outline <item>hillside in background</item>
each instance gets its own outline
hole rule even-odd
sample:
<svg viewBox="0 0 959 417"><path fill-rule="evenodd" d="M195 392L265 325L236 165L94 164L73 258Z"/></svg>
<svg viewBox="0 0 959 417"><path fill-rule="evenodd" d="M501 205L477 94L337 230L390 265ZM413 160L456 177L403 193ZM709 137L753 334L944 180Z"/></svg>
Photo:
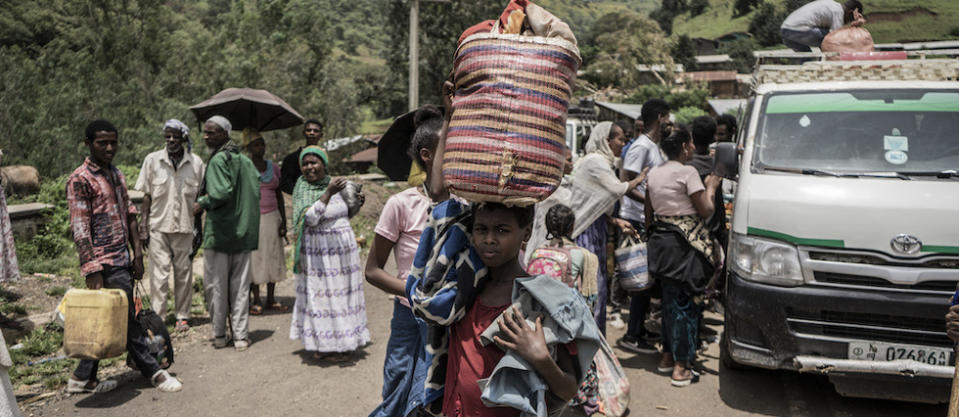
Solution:
<svg viewBox="0 0 959 417"><path fill-rule="evenodd" d="M594 22L606 14L630 10L646 15L659 6L659 0L533 0L537 3L568 23L578 38L586 37L591 29ZM609 28L613 31L617 28Z"/></svg>
<svg viewBox="0 0 959 417"><path fill-rule="evenodd" d="M953 0L899 1L901 0L864 0L865 15L868 21L866 27L871 33L876 43L903 42L950 39L959 39L959 1ZM679 35L684 34L692 37L715 38L727 33L747 31L751 17L756 11L740 17L733 17L733 5L735 0L709 0L710 5L704 13L691 19L688 13L676 17L673 26L673 33ZM778 6L782 4L782 0L766 0Z"/></svg>

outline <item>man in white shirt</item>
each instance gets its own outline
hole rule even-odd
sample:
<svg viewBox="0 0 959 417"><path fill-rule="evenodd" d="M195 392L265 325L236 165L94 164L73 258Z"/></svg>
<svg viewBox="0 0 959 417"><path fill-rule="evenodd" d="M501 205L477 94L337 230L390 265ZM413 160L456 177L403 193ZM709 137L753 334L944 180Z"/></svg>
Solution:
<svg viewBox="0 0 959 417"><path fill-rule="evenodd" d="M200 157L192 153L188 126L175 119L171 119L164 124L163 132L166 144L165 149L150 153L144 160L135 188L145 194L141 209L142 217L139 234L144 247L149 251L151 305L161 318L166 318L168 284L172 268L174 283L176 326L177 331L187 330L193 293L193 278L191 260L194 221L193 206L202 183L205 167Z"/></svg>
<svg viewBox="0 0 959 417"><path fill-rule="evenodd" d="M631 180L637 177L643 170L650 169L664 163L666 159L659 148L658 142L668 134L670 107L663 99L651 99L642 104L641 115L644 131L632 144L624 155L622 174L624 180ZM645 318L649 308L652 290L631 296L629 320L626 335L616 342L621 348L638 353L657 353L656 347L645 339L654 338L644 327ZM646 236L644 202L646 182L645 181L636 188L637 193L627 193L622 202L619 216L630 222L634 229L638 231L643 238Z"/></svg>
<svg viewBox="0 0 959 417"><path fill-rule="evenodd" d="M847 0L843 5L833 0L816 0L801 7L792 12L783 22L781 26L781 37L785 45L797 52L810 52L812 47L819 47L823 39L829 32L839 29L845 24L860 25L865 22L862 16L863 4L858 0Z"/></svg>

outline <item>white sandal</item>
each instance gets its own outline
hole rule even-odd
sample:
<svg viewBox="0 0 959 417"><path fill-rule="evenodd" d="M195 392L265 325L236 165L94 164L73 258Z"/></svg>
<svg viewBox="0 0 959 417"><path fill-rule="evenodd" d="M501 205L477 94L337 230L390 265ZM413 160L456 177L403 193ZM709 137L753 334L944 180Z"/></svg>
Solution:
<svg viewBox="0 0 959 417"><path fill-rule="evenodd" d="M154 374L151 379L151 383L161 392L177 392L182 390L182 386L181 382L177 379L173 377L165 370L161 370ZM161 376L165 376L165 380L161 383L157 384L157 379Z"/></svg>

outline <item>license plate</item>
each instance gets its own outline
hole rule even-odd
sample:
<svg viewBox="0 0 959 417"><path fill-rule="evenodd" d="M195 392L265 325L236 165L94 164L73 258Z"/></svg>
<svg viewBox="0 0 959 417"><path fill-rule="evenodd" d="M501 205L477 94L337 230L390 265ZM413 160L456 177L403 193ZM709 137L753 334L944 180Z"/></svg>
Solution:
<svg viewBox="0 0 959 417"><path fill-rule="evenodd" d="M848 359L878 361L911 360L932 365L937 365L948 366L952 350L949 348L933 347L917 345L898 344L879 342L850 342L848 348Z"/></svg>

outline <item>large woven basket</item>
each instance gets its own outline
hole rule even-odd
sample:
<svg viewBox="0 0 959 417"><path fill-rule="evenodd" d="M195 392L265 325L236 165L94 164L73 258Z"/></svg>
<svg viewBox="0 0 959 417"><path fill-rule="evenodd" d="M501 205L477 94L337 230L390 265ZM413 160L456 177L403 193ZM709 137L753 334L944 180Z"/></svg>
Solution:
<svg viewBox="0 0 959 417"><path fill-rule="evenodd" d="M452 111L444 158L443 173L451 192L470 201L493 202L523 206L534 204L548 197L561 182L564 162L565 121L576 72L581 61L576 45L559 38L482 33L470 36L461 43L454 61L455 93L452 102Z"/></svg>

